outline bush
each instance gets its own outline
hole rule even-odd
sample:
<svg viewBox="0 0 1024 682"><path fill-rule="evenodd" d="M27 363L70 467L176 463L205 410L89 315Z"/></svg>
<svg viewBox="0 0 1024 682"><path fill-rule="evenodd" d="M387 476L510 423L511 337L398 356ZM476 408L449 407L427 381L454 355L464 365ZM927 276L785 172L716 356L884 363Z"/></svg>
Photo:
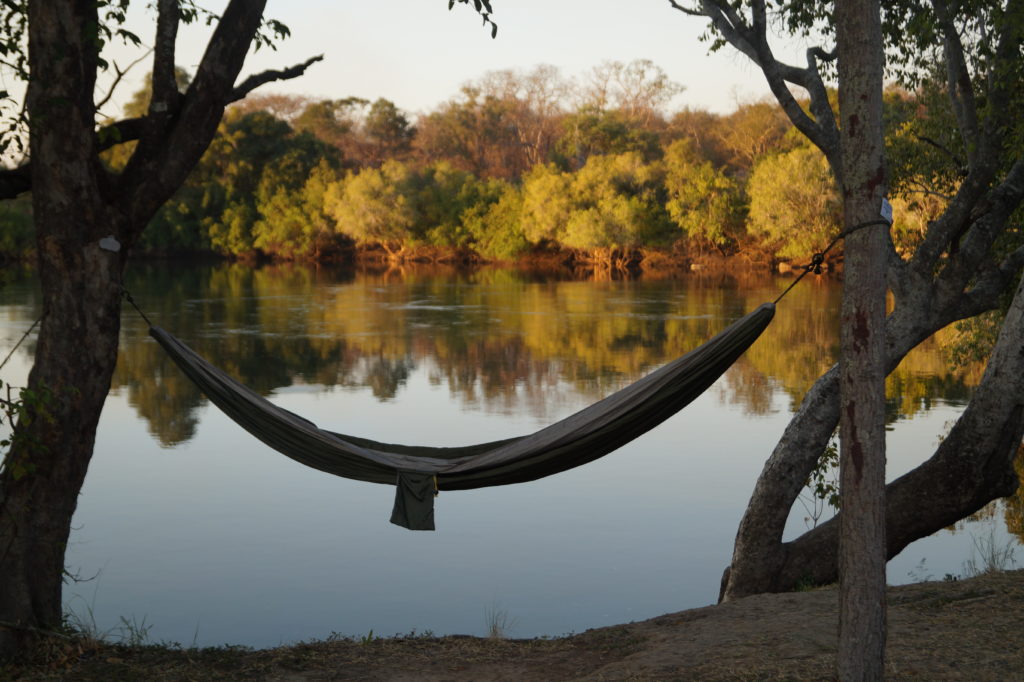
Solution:
<svg viewBox="0 0 1024 682"><path fill-rule="evenodd" d="M805 147L761 160L754 168L748 187L750 202L748 231L781 257L809 259L811 255L824 249L839 232L842 222L842 205L824 154L816 149Z"/></svg>

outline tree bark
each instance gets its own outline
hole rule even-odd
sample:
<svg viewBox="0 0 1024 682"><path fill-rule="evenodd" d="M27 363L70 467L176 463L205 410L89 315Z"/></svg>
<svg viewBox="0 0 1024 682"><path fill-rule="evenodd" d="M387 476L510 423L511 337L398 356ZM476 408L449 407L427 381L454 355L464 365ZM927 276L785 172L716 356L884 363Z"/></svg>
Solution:
<svg viewBox="0 0 1024 682"><path fill-rule="evenodd" d="M840 485L841 505L839 549L839 639L837 662L839 680L877 680L883 677L886 630L885 577L885 319L887 227L876 225L847 234L846 241L841 317L839 378L840 400ZM846 229L879 219L885 190L884 143L882 123L882 84L883 58L879 0L845 0L835 5L838 64L842 185Z"/></svg>
<svg viewBox="0 0 1024 682"><path fill-rule="evenodd" d="M0 480L0 617L6 624L0 631L0 656L13 653L34 628L52 628L60 625L63 556L77 499L92 452L96 427L114 368L119 327L121 255L100 249L98 240L123 221L104 207L95 150L93 92L96 69L95 39L84 26L96 31L96 4L91 0L75 0L68 2L34 2L29 4L29 56L32 75L27 96L32 157L33 206L43 298L43 313L36 354L27 387L51 396L46 405L49 415L31 414L26 430L30 439L17 441L11 449Z"/></svg>

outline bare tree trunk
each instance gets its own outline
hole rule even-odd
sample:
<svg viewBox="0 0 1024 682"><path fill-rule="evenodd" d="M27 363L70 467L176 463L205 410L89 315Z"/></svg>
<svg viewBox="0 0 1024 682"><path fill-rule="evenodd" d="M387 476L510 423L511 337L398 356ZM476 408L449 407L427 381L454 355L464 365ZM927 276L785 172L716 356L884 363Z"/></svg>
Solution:
<svg viewBox="0 0 1024 682"><path fill-rule="evenodd" d="M885 226L877 225L852 232L846 239L840 339L840 490L842 507L839 552L840 614L837 662L839 680L877 680L883 677L886 630L885 582L885 383L886 369L885 314L887 237ZM885 192L884 145L882 123L882 81L883 59L879 0L845 0L835 5L838 58L841 164L846 228L878 220Z"/></svg>
<svg viewBox="0 0 1024 682"><path fill-rule="evenodd" d="M93 43L83 26L96 27L96 3L90 0L66 2L32 2L29 7L31 81L28 94L31 129L33 207L44 305L35 363L29 376L28 389L51 396L44 406L50 415L36 413L21 421L31 438L17 441L9 453L0 482L0 614L7 627L0 628L0 655L10 655L32 631L23 628L51 628L60 624L63 557L72 518L93 447L96 427L114 369L119 328L121 255L99 248L98 240L116 229L117 217L105 212L97 173L92 96L96 62Z"/></svg>
<svg viewBox="0 0 1024 682"><path fill-rule="evenodd" d="M64 554L77 501L91 457L97 425L116 362L120 306L120 265L118 257L80 239L65 239L75 246L40 251L41 271L46 271L48 282L44 289L44 313L38 340L36 360L29 377L28 389L51 396L43 404L47 414L33 413L26 428L32 439L19 441L8 454L9 459L0 480L0 576L0 612L7 628L0 627L0 657L8 656L21 647L33 631L24 628L53 629L61 624L61 598ZM77 231L88 234L82 221L56 211L40 217L37 207L36 220L66 234Z"/></svg>

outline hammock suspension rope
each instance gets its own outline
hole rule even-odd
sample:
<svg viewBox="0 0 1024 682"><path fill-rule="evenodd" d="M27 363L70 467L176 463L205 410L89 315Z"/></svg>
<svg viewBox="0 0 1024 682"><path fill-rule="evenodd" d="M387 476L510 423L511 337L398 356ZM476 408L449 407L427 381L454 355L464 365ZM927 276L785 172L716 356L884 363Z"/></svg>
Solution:
<svg viewBox="0 0 1024 682"><path fill-rule="evenodd" d="M843 231L838 235L820 252L813 254L811 261L802 268L803 272L795 278L785 290L772 302L776 304L798 284L805 275L812 271L816 274L821 274L822 271L821 266L824 262L825 256L838 242L854 232L867 227L879 225L891 225L890 221L882 219L877 219L856 224Z"/></svg>

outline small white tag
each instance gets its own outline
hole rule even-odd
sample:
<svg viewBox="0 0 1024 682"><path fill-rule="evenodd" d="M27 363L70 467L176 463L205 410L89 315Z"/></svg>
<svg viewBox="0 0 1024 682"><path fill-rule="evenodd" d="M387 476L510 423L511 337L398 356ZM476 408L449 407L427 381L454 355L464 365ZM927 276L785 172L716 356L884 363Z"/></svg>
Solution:
<svg viewBox="0 0 1024 682"><path fill-rule="evenodd" d="M881 204L881 209L880 213L882 218L891 224L893 220L893 209L891 203L883 196Z"/></svg>
<svg viewBox="0 0 1024 682"><path fill-rule="evenodd" d="M120 251L121 245L112 234L99 240L99 248L110 251L115 253Z"/></svg>

